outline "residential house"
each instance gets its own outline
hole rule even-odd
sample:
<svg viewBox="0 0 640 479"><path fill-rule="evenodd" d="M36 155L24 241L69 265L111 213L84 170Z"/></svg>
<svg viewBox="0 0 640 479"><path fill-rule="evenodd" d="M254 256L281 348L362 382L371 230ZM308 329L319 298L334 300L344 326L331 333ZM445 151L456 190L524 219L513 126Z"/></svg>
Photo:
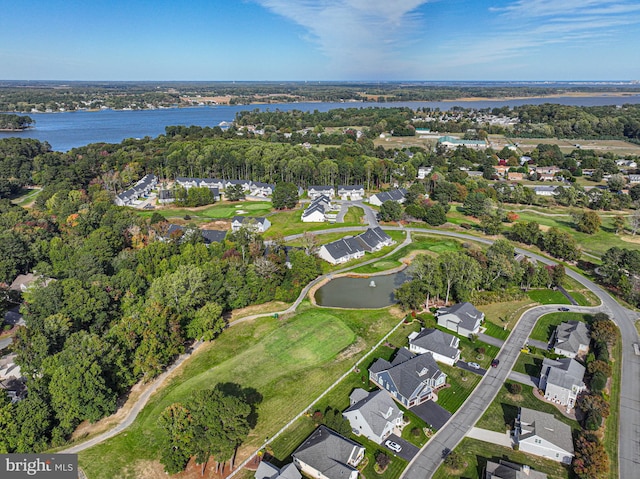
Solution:
<svg viewBox="0 0 640 479"><path fill-rule="evenodd" d="M540 181L551 181L555 180L555 176L554 174L544 173L539 173L541 174L537 174L537 180Z"/></svg>
<svg viewBox="0 0 640 479"><path fill-rule="evenodd" d="M394 399L408 408L421 404L435 397L435 390L445 385L447 375L439 369L433 356L429 353L417 355L402 347L391 362L378 358L369 369L369 379L383 389L387 390Z"/></svg>
<svg viewBox="0 0 640 479"><path fill-rule="evenodd" d="M364 256L365 252L362 242L355 237L347 237L321 246L318 252L319 257L332 264L340 264Z"/></svg>
<svg viewBox="0 0 640 479"><path fill-rule="evenodd" d="M281 469L272 464L265 461L261 461L255 473L254 478L257 479L302 479L302 476L296 466L292 463L285 465Z"/></svg>
<svg viewBox="0 0 640 479"><path fill-rule="evenodd" d="M484 479L547 479L547 474L535 470L531 470L530 466L517 464L501 459L500 459L498 463L488 460L485 469Z"/></svg>
<svg viewBox="0 0 640 479"><path fill-rule="evenodd" d="M539 196L553 196L557 194L558 194L558 187L556 186L534 186L533 189L535 194Z"/></svg>
<svg viewBox="0 0 640 479"><path fill-rule="evenodd" d="M539 166L535 168L536 173L540 174L553 175L557 174L561 171L559 167L555 166Z"/></svg>
<svg viewBox="0 0 640 479"><path fill-rule="evenodd" d="M414 353L419 354L431 353L436 361L444 363L452 366L460 359L459 340L456 336L445 333L440 330L432 328L423 329L419 332L414 332L409 335L409 350Z"/></svg>
<svg viewBox="0 0 640 479"><path fill-rule="evenodd" d="M540 375L539 388L544 391L545 399L563 405L569 410L574 408L578 394L585 390L586 386L583 380L585 372L585 368L574 359L568 358L563 358L556 360L544 358Z"/></svg>
<svg viewBox="0 0 640 479"><path fill-rule="evenodd" d="M508 180L511 181L523 181L524 179L524 173L518 172L508 172L507 177Z"/></svg>
<svg viewBox="0 0 640 479"><path fill-rule="evenodd" d="M141 179L131 188L116 196L114 200L115 204L119 206L128 206L134 204L135 201L142 196L148 195L157 183L157 177L152 174L148 174Z"/></svg>
<svg viewBox="0 0 640 479"><path fill-rule="evenodd" d="M472 334L478 334L481 322L484 320L484 313L480 312L469 302L454 304L453 306L440 308L436 313L438 325L453 331L463 336L468 337Z"/></svg>
<svg viewBox="0 0 640 479"><path fill-rule="evenodd" d="M365 251L371 253L379 250L394 243L393 239L379 227L369 228L367 230L356 237L361 243Z"/></svg>
<svg viewBox="0 0 640 479"><path fill-rule="evenodd" d="M38 274L30 273L25 274L19 274L13 281L9 287L9 291L26 292L34 286L47 286L51 281L55 281L51 278L48 278Z"/></svg>
<svg viewBox="0 0 640 479"><path fill-rule="evenodd" d="M357 388L350 394L350 405L343 413L343 417L349 420L353 433L357 435L362 435L380 445L394 430L398 430L404 426L404 418L402 412L386 391L378 390L370 393L361 388Z"/></svg>
<svg viewBox="0 0 640 479"><path fill-rule="evenodd" d="M320 195L313 200L310 204L303 212L301 218L303 222L324 222L328 220L327 214L331 209L330 197L324 195Z"/></svg>
<svg viewBox="0 0 640 479"><path fill-rule="evenodd" d="M574 455L571 427L557 419L551 414L521 407L514 427L514 440L520 451L533 454L565 464L570 464Z"/></svg>
<svg viewBox="0 0 640 479"><path fill-rule="evenodd" d="M630 185L631 184L636 184L640 183L640 174L630 174L628 177Z"/></svg>
<svg viewBox="0 0 640 479"><path fill-rule="evenodd" d="M404 203L407 190L403 188L398 188L400 189L395 189L384 192L381 192L371 196L368 201L371 205L380 206L386 201L392 201L396 202L400 204Z"/></svg>
<svg viewBox="0 0 640 479"><path fill-rule="evenodd" d="M420 179L424 179L429 175L430 175L433 169L433 167L419 167L418 169L417 178Z"/></svg>
<svg viewBox="0 0 640 479"><path fill-rule="evenodd" d="M338 434L322 424L292 453L294 463L306 477L321 479L357 479L358 475L357 467L364 457L365 449L359 444Z"/></svg>
<svg viewBox="0 0 640 479"><path fill-rule="evenodd" d="M266 183L258 182L251 182L249 187L250 191L250 195L260 197L264 197L264 198L272 196L275 189L275 185Z"/></svg>
<svg viewBox="0 0 640 479"><path fill-rule="evenodd" d="M171 189L160 189L158 195L158 203L163 204L173 203L175 200L175 194L173 190Z"/></svg>
<svg viewBox="0 0 640 479"><path fill-rule="evenodd" d="M493 166L493 167L495 171L498 176L503 177L507 176L510 167L506 165L495 165L497 166Z"/></svg>
<svg viewBox="0 0 640 479"><path fill-rule="evenodd" d="M555 353L571 358L581 355L586 354L588 350L590 342L590 337L587 325L583 322L575 320L570 320L557 326L554 336L553 344Z"/></svg>
<svg viewBox="0 0 640 479"><path fill-rule="evenodd" d="M363 185L343 185L338 187L338 196L343 200L348 200L357 201L363 199L365 193Z"/></svg>
<svg viewBox="0 0 640 479"><path fill-rule="evenodd" d="M224 188L225 190L233 186L235 186L240 185L242 188L244 192L249 192L251 183L249 180L226 180L224 183Z"/></svg>
<svg viewBox="0 0 640 479"><path fill-rule="evenodd" d="M258 233L264 233L271 225L270 221L264 217L249 217L235 216L232 220L232 231L236 232L242 227L244 227Z"/></svg>
<svg viewBox="0 0 640 479"><path fill-rule="evenodd" d="M204 244L208 246L213 243L221 243L225 239L227 232L226 230L206 230L202 229L204 230L200 230L204 241Z"/></svg>
<svg viewBox="0 0 640 479"><path fill-rule="evenodd" d="M308 197L313 200L322 195L326 196L330 199L333 199L335 196L335 190L333 186L309 186L308 191Z"/></svg>

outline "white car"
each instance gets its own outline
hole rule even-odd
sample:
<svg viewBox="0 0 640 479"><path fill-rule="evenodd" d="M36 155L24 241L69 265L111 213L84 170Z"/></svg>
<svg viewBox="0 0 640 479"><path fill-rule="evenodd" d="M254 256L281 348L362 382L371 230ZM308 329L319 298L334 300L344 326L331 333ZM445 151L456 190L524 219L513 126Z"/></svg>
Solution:
<svg viewBox="0 0 640 479"><path fill-rule="evenodd" d="M472 362L467 363L468 366L475 369L480 369L480 365L478 363Z"/></svg>
<svg viewBox="0 0 640 479"><path fill-rule="evenodd" d="M397 453L401 451L402 449L401 445L397 444L397 443L390 440L388 440L385 442L385 446L389 448L391 450Z"/></svg>

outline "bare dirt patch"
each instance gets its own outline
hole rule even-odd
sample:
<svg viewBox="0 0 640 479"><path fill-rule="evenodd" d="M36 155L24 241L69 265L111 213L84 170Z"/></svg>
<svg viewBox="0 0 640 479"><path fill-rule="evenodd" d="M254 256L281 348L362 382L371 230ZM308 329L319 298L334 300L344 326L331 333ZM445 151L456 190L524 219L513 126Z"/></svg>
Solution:
<svg viewBox="0 0 640 479"><path fill-rule="evenodd" d="M621 240L629 243L640 244L640 236L624 235L620 235L619 237Z"/></svg>
<svg viewBox="0 0 640 479"><path fill-rule="evenodd" d="M352 357L362 351L365 345L363 338L358 337L357 341L338 354L336 358L337 361L341 361Z"/></svg>
<svg viewBox="0 0 640 479"><path fill-rule="evenodd" d="M231 320L233 320L252 315L256 314L282 311L288 308L291 304L279 301L272 301L264 304L256 305L249 306L241 309L234 310L231 315Z"/></svg>

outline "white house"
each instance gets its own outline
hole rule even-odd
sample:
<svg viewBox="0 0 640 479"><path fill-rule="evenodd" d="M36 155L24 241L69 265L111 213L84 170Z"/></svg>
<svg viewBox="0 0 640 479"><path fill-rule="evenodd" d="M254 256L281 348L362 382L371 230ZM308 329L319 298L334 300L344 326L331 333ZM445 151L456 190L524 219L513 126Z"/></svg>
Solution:
<svg viewBox="0 0 640 479"><path fill-rule="evenodd" d="M419 167L418 169L417 178L420 179L424 179L429 175L430 175L433 170L433 167Z"/></svg>
<svg viewBox="0 0 640 479"><path fill-rule="evenodd" d="M321 424L292 454L294 463L306 477L321 479L357 479L358 475L357 467L364 457L365 449L361 445L342 436Z"/></svg>
<svg viewBox="0 0 640 479"><path fill-rule="evenodd" d="M321 186L315 185L317 186L309 186L308 190L308 194L309 198L313 200L322 195L326 196L330 199L333 199L335 196L335 190L333 186Z"/></svg>
<svg viewBox="0 0 640 479"><path fill-rule="evenodd" d="M264 197L264 198L272 196L275 189L275 185L266 183L258 182L251 182L249 186L250 194L253 196Z"/></svg>
<svg viewBox="0 0 640 479"><path fill-rule="evenodd" d="M271 225L270 221L266 218L262 217L249 217L235 216L232 220L232 231L234 232L238 231L242 226L258 233L264 233Z"/></svg>
<svg viewBox="0 0 640 479"><path fill-rule="evenodd" d="M434 391L446 384L446 374L441 371L432 355L428 353L417 355L402 347L397 353L392 362L379 358L369 367L369 379L381 388L387 390L394 399L408 408L421 404L435 397Z"/></svg>
<svg viewBox="0 0 640 479"><path fill-rule="evenodd" d="M399 434L400 430L404 425L404 417L402 412L386 391L378 390L370 393L360 388L356 388L350 395L350 405L343 413L343 417L349 420L353 433L357 435L362 435L380 445L395 429Z"/></svg>
<svg viewBox="0 0 640 479"><path fill-rule="evenodd" d="M385 192L381 192L371 196L368 201L371 204L375 206L380 206L386 201L392 201L396 202L400 204L404 203L407 190L403 188L393 189Z"/></svg>
<svg viewBox="0 0 640 479"><path fill-rule="evenodd" d="M323 222L327 221L327 212L331 209L331 205L329 197L324 195L320 195L315 198L310 204L303 212L301 218L303 222Z"/></svg>
<svg viewBox="0 0 640 479"><path fill-rule="evenodd" d="M319 249L318 254L319 257L332 264L340 264L364 256L365 250L361 242L355 237L347 237L324 245Z"/></svg>
<svg viewBox="0 0 640 479"><path fill-rule="evenodd" d="M141 179L131 188L116 196L114 200L115 204L119 206L127 206L133 204L139 197L148 195L157 183L157 177L152 174L148 174Z"/></svg>
<svg viewBox="0 0 640 479"><path fill-rule="evenodd" d="M558 194L558 187L556 186L534 186L533 189L535 194L539 196L553 196L557 194Z"/></svg>
<svg viewBox="0 0 640 479"><path fill-rule="evenodd" d="M545 399L563 405L569 410L573 409L575 405L577 397L582 391L586 390L586 386L583 380L585 372L585 368L575 360L570 358L563 358L556 360L546 358L543 360L539 383L539 389L544 391Z"/></svg>
<svg viewBox="0 0 640 479"><path fill-rule="evenodd" d="M587 353L589 348L590 338L588 327L584 322L574 320L570 320L557 326L554 337L554 352L569 358L573 358Z"/></svg>
<svg viewBox="0 0 640 479"><path fill-rule="evenodd" d="M365 193L363 185L342 185L338 187L338 196L343 200L348 200L357 201L363 199Z"/></svg>
<svg viewBox="0 0 640 479"><path fill-rule="evenodd" d="M372 252L378 251L384 247L394 243L393 239L379 227L369 228L367 230L356 237L361 243L366 252Z"/></svg>
<svg viewBox="0 0 640 479"><path fill-rule="evenodd" d="M630 185L631 184L636 184L640 183L640 174L630 174L628 177Z"/></svg>
<svg viewBox="0 0 640 479"><path fill-rule="evenodd" d="M240 185L245 192L249 192L251 183L249 180L226 180L224 184L224 188L225 190L229 188L230 187Z"/></svg>
<svg viewBox="0 0 640 479"><path fill-rule="evenodd" d="M478 334L481 322L484 320L484 313L480 312L470 303L465 302L452 305L454 306L440 308L436 313L438 325L453 331L463 336L468 337L472 334Z"/></svg>
<svg viewBox="0 0 640 479"><path fill-rule="evenodd" d="M485 469L485 474L481 477L484 479L547 479L547 474L533 470L527 465L521 465L500 459L498 463L488 460Z"/></svg>
<svg viewBox="0 0 640 479"><path fill-rule="evenodd" d="M452 366L460 359L459 340L457 337L443 332L437 329L430 328L428 329L423 329L419 332L414 332L409 335L409 350L414 353L419 354L431 353L436 361L444 363Z"/></svg>
<svg viewBox="0 0 640 479"><path fill-rule="evenodd" d="M556 419L553 415L526 408L521 407L516 422L514 432L514 440L520 451L533 454L565 464L570 464L574 455L574 450L571 427Z"/></svg>

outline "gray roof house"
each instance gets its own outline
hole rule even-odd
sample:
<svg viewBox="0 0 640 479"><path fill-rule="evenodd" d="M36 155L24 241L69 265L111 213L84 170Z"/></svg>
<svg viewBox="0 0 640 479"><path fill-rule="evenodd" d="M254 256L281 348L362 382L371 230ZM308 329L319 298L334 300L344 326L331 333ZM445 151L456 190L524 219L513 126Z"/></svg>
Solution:
<svg viewBox="0 0 640 479"><path fill-rule="evenodd" d="M221 243L225 239L227 232L226 230L206 230L202 229L201 232L205 245L209 245L212 243Z"/></svg>
<svg viewBox="0 0 640 479"><path fill-rule="evenodd" d="M308 207L304 210L301 218L303 222L322 222L327 221L327 214L331 207L331 202L329 197L325 195L319 195L310 203Z"/></svg>
<svg viewBox="0 0 640 479"><path fill-rule="evenodd" d="M356 468L364 457L365 448L359 444L344 437L321 424L292 454L294 463L302 473L312 478L325 479L357 479L359 473Z"/></svg>
<svg viewBox="0 0 640 479"><path fill-rule="evenodd" d="M157 183L158 178L152 174L147 174L141 179L131 188L116 196L114 201L117 206L127 206L132 204L141 196L148 195L150 191L154 188Z"/></svg>
<svg viewBox="0 0 640 479"><path fill-rule="evenodd" d="M264 233L271 225L270 221L264 217L251 217L235 216L232 220L232 231L234 232L238 231L242 227L244 227L252 230L258 233Z"/></svg>
<svg viewBox="0 0 640 479"><path fill-rule="evenodd" d="M370 393L360 388L356 388L350 395L350 406L343 412L343 416L349 420L354 434L364 436L368 439L380 444L393 432L395 428L401 428L404 424L403 413L391 398L387 392L379 390Z"/></svg>
<svg viewBox="0 0 640 479"><path fill-rule="evenodd" d="M313 200L319 196L324 195L331 199L335 197L335 190L333 186L321 185L308 186L308 194L309 198Z"/></svg>
<svg viewBox="0 0 640 479"><path fill-rule="evenodd" d="M574 358L587 352L589 347L590 341L589 331L587 325L582 321L571 320L560 324L556 329L554 341L554 352L570 358Z"/></svg>
<svg viewBox="0 0 640 479"><path fill-rule="evenodd" d="M480 312L470 302L462 302L449 307L440 308L436 313L438 325L453 331L463 336L468 337L472 334L478 334L481 322L484 320L484 313Z"/></svg>
<svg viewBox="0 0 640 479"><path fill-rule="evenodd" d="M399 188L383 192L381 192L371 196L368 201L371 205L380 206L386 201L393 201L401 204L404 203L407 190L403 188Z"/></svg>
<svg viewBox="0 0 640 479"><path fill-rule="evenodd" d="M391 363L381 358L375 361L369 369L370 380L383 389L387 390L394 399L408 408L421 404L433 398L435 389L445 385L447 375L439 369L432 355L428 353L419 355L415 355L406 348L401 348Z"/></svg>
<svg viewBox="0 0 640 479"><path fill-rule="evenodd" d="M317 253L319 257L332 264L339 264L364 256L365 250L361 242L355 237L347 237L321 246Z"/></svg>
<svg viewBox="0 0 640 479"><path fill-rule="evenodd" d="M275 189L275 185L267 183L259 182L251 182L249 187L251 195L261 197L270 197L273 193Z"/></svg>
<svg viewBox="0 0 640 479"><path fill-rule="evenodd" d="M431 353L436 361L450 365L454 365L460 358L460 351L458 348L459 342L459 338L453 335L445 333L437 329L430 328L423 329L419 332L414 332L409 335L409 350L414 353L419 354Z"/></svg>
<svg viewBox="0 0 640 479"><path fill-rule="evenodd" d="M566 406L567 410L571 410L575 405L578 394L585 390L586 386L583 380L585 372L585 367L572 358L563 358L556 360L545 358L543 361L540 377L539 388L544 391L547 400Z"/></svg>
<svg viewBox="0 0 640 479"><path fill-rule="evenodd" d="M514 442L519 445L519 450L525 452L533 454L566 464L570 464L574 455L574 448L570 426L558 420L551 414L521 407L516 422L514 430Z"/></svg>
<svg viewBox="0 0 640 479"><path fill-rule="evenodd" d="M355 201L363 199L365 193L363 185L342 185L338 187L338 196L343 200L350 200Z"/></svg>
<svg viewBox="0 0 640 479"><path fill-rule="evenodd" d="M486 465L484 479L547 479L547 474L537 471L532 470L528 465L522 465L513 463L500 459L498 463L489 460Z"/></svg>
<svg viewBox="0 0 640 479"><path fill-rule="evenodd" d="M302 479L302 476L299 471L293 463L290 463L284 466L280 469L274 465L265 461L261 461L254 475L255 479Z"/></svg>
<svg viewBox="0 0 640 479"><path fill-rule="evenodd" d="M369 228L364 232L357 236L358 240L362 243L363 248L368 252L374 252L379 250L394 243L391 237L378 226L374 228Z"/></svg>

